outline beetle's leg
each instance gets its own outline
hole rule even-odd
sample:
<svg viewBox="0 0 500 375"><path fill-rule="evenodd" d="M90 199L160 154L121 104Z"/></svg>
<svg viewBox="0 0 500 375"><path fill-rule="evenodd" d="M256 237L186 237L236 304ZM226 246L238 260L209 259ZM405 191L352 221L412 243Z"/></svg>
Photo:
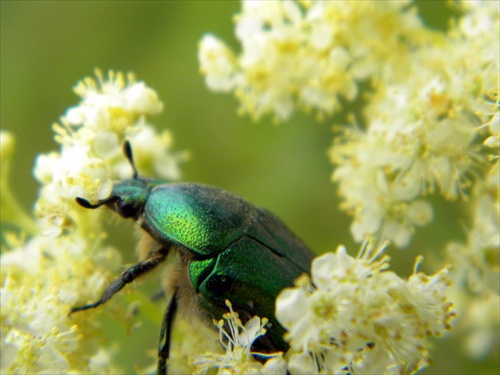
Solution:
<svg viewBox="0 0 500 375"><path fill-rule="evenodd" d="M124 271L120 277L114 281L107 287L99 301L94 303L78 307L71 308L70 314L75 312L94 308L106 302L126 285L134 280L139 276L153 269L163 261L164 261L168 254L168 248L161 248L153 252L146 260L135 264Z"/></svg>
<svg viewBox="0 0 500 375"><path fill-rule="evenodd" d="M157 375L167 375L167 364L166 362L169 357L172 329L172 325L176 315L177 309L177 290L173 295L171 299L168 304L163 317L162 325L160 333L160 337L158 351L158 360Z"/></svg>

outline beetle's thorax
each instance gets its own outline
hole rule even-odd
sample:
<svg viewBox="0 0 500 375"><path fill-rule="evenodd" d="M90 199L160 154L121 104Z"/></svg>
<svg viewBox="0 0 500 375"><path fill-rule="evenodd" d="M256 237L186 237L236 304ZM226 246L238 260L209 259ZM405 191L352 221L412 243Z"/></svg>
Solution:
<svg viewBox="0 0 500 375"><path fill-rule="evenodd" d="M247 227L252 207L240 198L219 189L197 184L183 183L169 183L155 186L150 191L142 213L137 219L142 228L156 240L161 243L169 242L181 246L193 253L197 259L205 259L213 257L223 251L227 245L241 237Z"/></svg>

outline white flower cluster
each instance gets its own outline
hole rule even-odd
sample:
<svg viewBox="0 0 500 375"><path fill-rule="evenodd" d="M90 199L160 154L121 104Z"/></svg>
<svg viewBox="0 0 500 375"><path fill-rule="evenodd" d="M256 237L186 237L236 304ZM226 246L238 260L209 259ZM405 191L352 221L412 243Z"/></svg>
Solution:
<svg viewBox="0 0 500 375"><path fill-rule="evenodd" d="M351 228L355 239L360 242L368 235L391 241L401 247L408 245L417 226L424 226L433 219L433 207L424 197L437 191L450 201L467 195L478 171L485 168L487 160L475 143L479 137L486 146L495 148L498 156L498 128L499 14L497 2L481 1L459 3L464 16L446 34L424 27L410 1L385 2L369 1L277 1L242 1L242 11L236 17L236 36L241 44L241 52L237 55L213 35L206 35L199 45L199 63L208 87L216 91L234 92L241 102L240 111L257 119L270 112L279 120L288 120L296 106L307 111L312 109L322 117L332 114L339 106L339 95L349 100L358 95L358 82L370 80L372 87L367 106L361 114L367 127L345 129L335 139L330 158L336 166L333 178L338 184L343 203L341 207L355 217Z"/></svg>
<svg viewBox="0 0 500 375"><path fill-rule="evenodd" d="M354 213L353 233L358 240L368 233L381 232L383 237L392 239L398 245L408 244L415 224L411 208L423 195L437 191L448 200L463 198L469 217L466 233L468 239L464 245L453 239L447 247L448 261L454 266L455 294L464 323L463 331L470 336L463 344L474 358L483 358L498 351L500 344L497 337L500 321L500 305L493 303L499 300L498 281L500 277L498 262L500 251L500 161L499 157L500 139L499 85L500 57L498 38L500 31L500 11L498 2L477 1L461 3L464 14L445 40L414 51L410 72L405 80L385 80L365 112L370 120L366 131L347 131L345 140L337 142L332 149L333 159L339 166L334 175L345 198L344 207ZM487 306L489 314L477 314L483 310L477 306ZM421 205L421 217L431 210ZM382 176L384 183L379 185L375 172Z"/></svg>
<svg viewBox="0 0 500 375"><path fill-rule="evenodd" d="M498 351L499 342L495 335L499 328L500 318L500 305L491 302L499 299L498 293L500 241L500 183L499 134L500 128L499 97L500 45L497 37L500 33L500 10L497 2L463 2L464 16L448 36L439 42L414 51L406 80L386 79L379 82L377 89L365 111L368 122L366 130L348 129L335 141L331 151L332 159L337 166L333 176L338 183L343 202L343 208L353 214L354 220L351 228L355 239L359 241L369 234L392 240L397 246L405 246L410 242L415 226L427 224L432 218L433 208L423 197L428 194L438 193L448 200L462 199L469 216L465 245L453 237L447 247L448 260L454 267L453 277L457 289L454 293L457 299L462 301L457 309L464 320L464 330L470 334L470 339L465 341L466 350L477 359ZM476 304L492 309L485 319L478 319ZM479 331L481 344L476 346Z"/></svg>
<svg viewBox="0 0 500 375"><path fill-rule="evenodd" d="M348 129L335 140L331 152L332 160L337 166L332 178L338 182L344 209L353 214L354 220L351 228L355 239L359 242L368 235L376 235L392 241L400 247L409 244L415 226L425 225L431 221L433 214L432 206L420 197L438 192L447 200L469 196L472 185L498 176L498 166L490 167L488 159L475 143L476 139L484 139L485 145L498 148L498 97L499 45L496 36L499 32L498 11L493 3L489 13L483 8L473 8L449 37L412 52L407 74L404 78L395 76L381 76L377 84L377 89L365 111L367 130ZM493 29L482 32L474 30L475 38L469 38L471 19L477 10ZM485 169L491 170L481 177Z"/></svg>
<svg viewBox="0 0 500 375"><path fill-rule="evenodd" d="M89 77L78 84L75 88L75 92L82 97L82 102L77 106L70 108L59 124L54 124L57 142L61 144L61 151L40 155L37 160L34 173L43 186L37 206L37 214L44 221L48 231L52 231L58 234L72 220L67 201L78 196L92 200L102 199L110 195L113 180L131 177L132 172L122 153L122 146L124 139L129 139L133 148L137 166L143 173L155 175L165 179L176 179L180 176L177 164L184 156L170 152L172 140L169 132L165 130L159 135L145 120L146 116L159 113L163 106L154 91L140 82L136 82L133 76L129 75L126 82L124 74L110 72L107 81L98 70L97 81Z"/></svg>
<svg viewBox="0 0 500 375"><path fill-rule="evenodd" d="M383 248L374 251L368 246L363 247L357 259L348 255L344 247L340 246L335 253L326 253L314 259L311 268L311 278L305 276L297 281L297 287L285 289L278 297L276 303L276 317L288 331L285 337L292 346L288 354L290 374L366 374L413 373L426 366L428 357L426 338L433 335L440 336L449 326L449 321L454 315L450 310L452 304L447 301L444 293L450 282L445 268L433 276L427 276L415 270L408 280L404 280L388 270L388 256L382 256Z"/></svg>
<svg viewBox="0 0 500 375"><path fill-rule="evenodd" d="M382 65L386 65L398 69L411 46L426 38L426 34L416 13L410 6L410 1L379 2L375 1L274 1L262 1L242 0L242 12L236 16L236 36L241 44L241 52L237 55L215 36L207 34L200 43L199 52L200 68L210 89L222 92L234 91L241 104L240 111L257 119L266 114L272 113L278 121L288 120L296 106L308 110L314 110L320 118L332 113L340 107L339 96L351 101L358 93L358 82L365 80L373 74L379 74Z"/></svg>
<svg viewBox="0 0 500 375"><path fill-rule="evenodd" d="M1 260L1 356L1 373L115 373L119 370L110 361L110 352L101 348L98 338L99 324L82 313L67 316L73 306L98 300L110 280L111 272L117 270L121 263L119 251L102 243L106 235L103 231L99 211L85 210L74 201L77 196L93 200L108 197L114 180L132 176L132 172L121 151L121 143L128 138L134 148L134 157L143 172L143 164L152 167L157 177L175 179L179 174L177 166L183 155L170 152L171 140L168 131L158 135L145 121L146 116L158 113L163 106L154 91L129 76L127 82L123 74L110 72L106 80L98 71L98 81L87 77L75 90L82 98L82 102L68 111L59 124L55 124L56 140L61 146L61 151L39 155L33 173L42 185L35 208L38 220L34 222L28 215L19 219L20 209L5 180L13 144L9 134L2 132L1 142L2 164L2 220L10 221L32 237L28 239L3 232L8 249L3 252Z"/></svg>
<svg viewBox="0 0 500 375"><path fill-rule="evenodd" d="M250 351L254 341L266 333L266 326L268 322L267 318L252 317L244 326L240 319L238 313L234 312L230 301L226 300L226 304L229 308L229 312L223 315L223 319L217 322L217 326L219 330L220 342L225 350L225 354L221 355L209 353L202 355L194 356L193 363L195 368L194 373L199 374L268 374L284 375L288 372L286 362L282 357L282 353L258 353ZM264 365L253 358L255 354L268 359ZM224 328L225 324L229 329L228 333Z"/></svg>
<svg viewBox="0 0 500 375"><path fill-rule="evenodd" d="M97 253L88 251L89 244L82 238L71 236L60 236L56 238L45 236L36 236L25 243L12 244L12 248L1 256L2 286L0 290L1 307L1 373L68 373L72 371L78 373L113 373L117 369L108 361L93 361L95 357L102 354L98 339L99 326L91 322L84 322L85 317L69 318L68 314L71 307L81 302L82 297L97 300L105 286L109 282L106 271L117 270L122 260L118 251L110 247L101 250Z"/></svg>

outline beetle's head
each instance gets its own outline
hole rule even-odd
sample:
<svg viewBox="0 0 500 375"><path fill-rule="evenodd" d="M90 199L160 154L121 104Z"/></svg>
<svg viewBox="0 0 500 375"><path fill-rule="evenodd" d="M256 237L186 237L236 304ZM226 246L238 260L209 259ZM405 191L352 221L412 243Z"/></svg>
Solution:
<svg viewBox="0 0 500 375"><path fill-rule="evenodd" d="M107 198L100 200L95 204L90 203L89 201L77 196L76 201L83 207L93 209L100 207L104 205L110 208L124 218L132 218L136 219L142 213L144 206L152 188L157 184L152 181L139 177L133 161L133 157L130 143L126 141L123 147L124 153L133 169L133 177L115 183L112 190L111 195Z"/></svg>

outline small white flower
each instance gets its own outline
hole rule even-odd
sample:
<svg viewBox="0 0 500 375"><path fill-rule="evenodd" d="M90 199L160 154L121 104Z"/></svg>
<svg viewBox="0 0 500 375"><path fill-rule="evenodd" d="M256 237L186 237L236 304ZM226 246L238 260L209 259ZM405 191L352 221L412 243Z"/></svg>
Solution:
<svg viewBox="0 0 500 375"><path fill-rule="evenodd" d="M93 151L97 157L103 159L103 160L117 158L122 155L122 146L116 133L109 131L103 131L96 134L93 143Z"/></svg>
<svg viewBox="0 0 500 375"><path fill-rule="evenodd" d="M231 303L226 301L229 310L217 324L219 331L220 341L225 350L225 354L221 355L209 353L202 355L195 356L193 362L196 374L204 374L208 372L215 372L219 374L287 374L287 369L286 362L282 357L282 353L273 353L272 354L251 352L251 347L255 340L267 333L265 327L269 321L265 318L253 317L243 325L237 313L233 311ZM264 365L252 358L254 354L264 358L269 358ZM225 325L229 328L229 332L224 329Z"/></svg>
<svg viewBox="0 0 500 375"><path fill-rule="evenodd" d="M36 158L34 170L33 172L35 177L43 184L50 184L53 179L53 172L55 168L55 164L56 164L59 158L59 154L55 152L51 152L46 154L41 154Z"/></svg>
<svg viewBox="0 0 500 375"><path fill-rule="evenodd" d="M213 90L225 92L231 91L236 87L237 81L237 77L235 67L236 60L232 52L217 38L207 33L202 39L199 46L198 58L200 63L200 69L203 74L205 74L205 79L207 86Z"/></svg>
<svg viewBox="0 0 500 375"><path fill-rule="evenodd" d="M130 85L123 91L123 97L124 107L125 107L138 114L151 115L155 115L161 112L163 108L163 104L154 90L148 87L142 82L137 82Z"/></svg>
<svg viewBox="0 0 500 375"><path fill-rule="evenodd" d="M464 318L464 328L467 332L468 336L464 343L465 348L472 356L478 360L485 358L488 354L492 352L492 348L500 348L500 341L498 335L500 312L500 296L497 294L490 294L482 298L478 298L475 303L471 304Z"/></svg>
<svg viewBox="0 0 500 375"><path fill-rule="evenodd" d="M433 212L432 207L429 202L422 200L418 200L411 203L408 207L408 218L415 224L421 226L425 225L431 221L433 216Z"/></svg>
<svg viewBox="0 0 500 375"><path fill-rule="evenodd" d="M136 82L132 74L128 74L126 83L124 74L110 71L106 81L101 72L97 71L98 82L91 78L87 78L75 87L75 92L83 98L82 103L68 110L66 117L69 124L76 126L84 125L91 128L118 132L122 132L129 128L134 126L141 116L158 114L164 106L159 100L156 92L145 86L143 82Z"/></svg>
<svg viewBox="0 0 500 375"><path fill-rule="evenodd" d="M151 126L144 124L140 132L128 136L134 151L134 159L136 162L136 167L142 175L151 176L156 176L159 178L169 180L178 180L181 174L179 167L179 163L187 159L189 153L183 152L172 152L171 149L173 142L172 136L170 132L164 129L160 134ZM127 161L122 158L122 162L117 164L118 170L117 176L120 178L130 178L130 167Z"/></svg>

